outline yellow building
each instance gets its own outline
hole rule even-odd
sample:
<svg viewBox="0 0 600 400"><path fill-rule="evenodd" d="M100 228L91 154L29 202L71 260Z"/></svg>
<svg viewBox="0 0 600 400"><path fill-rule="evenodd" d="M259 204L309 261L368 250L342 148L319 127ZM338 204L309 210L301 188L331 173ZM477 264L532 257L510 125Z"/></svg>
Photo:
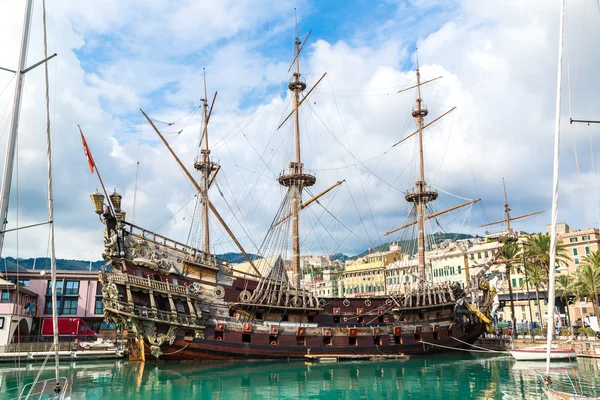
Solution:
<svg viewBox="0 0 600 400"><path fill-rule="evenodd" d="M389 251L372 253L366 255L352 264L346 264L341 280L342 286L340 292L346 297L383 296L386 294L385 280L385 267L391 263L398 261L402 258L402 253L398 245L391 245Z"/></svg>

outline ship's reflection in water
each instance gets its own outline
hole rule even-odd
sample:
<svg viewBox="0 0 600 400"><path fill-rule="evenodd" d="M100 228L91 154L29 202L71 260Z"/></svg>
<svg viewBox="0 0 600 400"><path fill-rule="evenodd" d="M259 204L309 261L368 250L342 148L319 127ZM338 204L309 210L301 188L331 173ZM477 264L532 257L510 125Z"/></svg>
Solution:
<svg viewBox="0 0 600 400"><path fill-rule="evenodd" d="M62 375L68 376L73 384L73 398L80 399L222 399L226 400L283 398L338 399L486 399L541 398L535 370L543 370L543 364L522 365L507 357L475 358L469 356L445 355L436 357L410 359L405 361L361 362L346 362L330 364L308 363L300 361L280 362L262 361L258 362L146 363L130 363L125 361L97 362L80 362L62 365ZM599 367L597 361L580 359L573 367L579 378L579 384L592 394L600 384ZM0 367L0 383L3 390L15 386L18 378L30 382L38 371L40 365L22 365L19 369L5 365ZM569 364L557 364L554 373L554 381L568 383L567 372L574 372ZM41 378L53 377L53 368L46 368Z"/></svg>

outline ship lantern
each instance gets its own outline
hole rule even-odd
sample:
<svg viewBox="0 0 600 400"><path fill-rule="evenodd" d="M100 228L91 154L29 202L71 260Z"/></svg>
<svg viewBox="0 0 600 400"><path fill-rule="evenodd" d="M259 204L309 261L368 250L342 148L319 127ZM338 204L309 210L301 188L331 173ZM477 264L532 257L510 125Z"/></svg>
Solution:
<svg viewBox="0 0 600 400"><path fill-rule="evenodd" d="M97 190L95 192L90 195L90 197L93 203L95 212L100 215L103 213L104 199L106 197Z"/></svg>
<svg viewBox="0 0 600 400"><path fill-rule="evenodd" d="M113 193L110 195L110 199L116 213L117 211L117 213L121 212L121 201L122 197L115 189Z"/></svg>

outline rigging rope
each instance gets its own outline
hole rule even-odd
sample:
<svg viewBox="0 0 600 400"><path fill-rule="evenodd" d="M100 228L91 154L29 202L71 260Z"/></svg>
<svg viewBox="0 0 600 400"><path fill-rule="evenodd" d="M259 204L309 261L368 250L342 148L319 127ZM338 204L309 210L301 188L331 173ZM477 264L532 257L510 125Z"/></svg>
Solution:
<svg viewBox="0 0 600 400"><path fill-rule="evenodd" d="M574 155L579 191L581 200L583 221L586 229L589 227L586 214L583 187L582 183L575 137L573 124L571 122L570 126L570 130L573 146ZM567 46L567 54L568 96L569 115L572 120L572 110L571 87L570 64L570 59L569 52L570 46ZM569 33L568 24L565 24L565 31L566 41L568 44ZM576 88L578 71L579 67L579 57L578 57L576 73L576 77L573 92ZM583 22L581 33L583 36ZM587 4L587 0L586 0L585 4Z"/></svg>

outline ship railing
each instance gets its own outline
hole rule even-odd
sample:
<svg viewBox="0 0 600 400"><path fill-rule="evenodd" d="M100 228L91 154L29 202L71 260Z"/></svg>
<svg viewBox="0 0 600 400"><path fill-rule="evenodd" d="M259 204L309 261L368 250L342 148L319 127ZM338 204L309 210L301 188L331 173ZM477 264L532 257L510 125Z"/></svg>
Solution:
<svg viewBox="0 0 600 400"><path fill-rule="evenodd" d="M137 286L142 287L180 294L187 295L189 294L187 287L171 284L171 283L153 280L148 277L144 278L126 274L111 272L106 274L108 280L115 283L125 284L128 283Z"/></svg>
<svg viewBox="0 0 600 400"><path fill-rule="evenodd" d="M151 231L145 229L126 221L121 221L122 224L131 235L136 236L173 249L193 257L195 260L202 261L208 260L210 262L218 264L227 265L229 261L211 254L206 253L201 250L171 239Z"/></svg>
<svg viewBox="0 0 600 400"><path fill-rule="evenodd" d="M177 323L187 325L195 325L202 326L203 323L202 319L194 316L173 311L166 311L140 305L132 305L126 302L114 300L108 300L108 306L113 309L146 318L168 323Z"/></svg>

